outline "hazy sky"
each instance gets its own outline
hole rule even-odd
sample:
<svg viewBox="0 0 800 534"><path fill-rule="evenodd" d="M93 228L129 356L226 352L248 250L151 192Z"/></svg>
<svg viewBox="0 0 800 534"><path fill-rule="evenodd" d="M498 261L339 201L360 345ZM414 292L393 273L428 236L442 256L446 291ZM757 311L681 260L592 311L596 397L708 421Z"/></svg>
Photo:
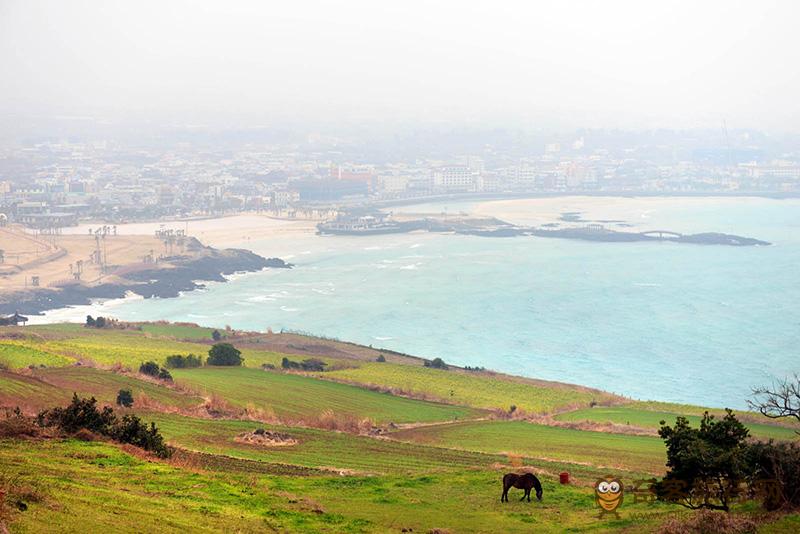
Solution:
<svg viewBox="0 0 800 534"><path fill-rule="evenodd" d="M7 115L80 116L173 120L194 123L237 121L254 126L280 120L452 121L473 124L513 123L547 127L603 126L642 127L719 126L724 118L729 126L796 130L800 116L800 1L532 1L302 1L72 1L0 0L0 113Z"/></svg>

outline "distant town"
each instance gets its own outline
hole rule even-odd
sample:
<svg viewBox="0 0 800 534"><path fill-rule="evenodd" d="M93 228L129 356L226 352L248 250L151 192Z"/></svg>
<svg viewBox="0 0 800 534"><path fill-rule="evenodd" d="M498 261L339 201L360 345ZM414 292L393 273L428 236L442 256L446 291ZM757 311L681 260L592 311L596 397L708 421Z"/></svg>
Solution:
<svg viewBox="0 0 800 534"><path fill-rule="evenodd" d="M329 137L319 134L275 140L237 139L217 143L207 140L172 140L140 147L107 140L46 139L22 142L0 148L0 223L14 222L45 232L91 220L112 223L232 214L249 211L269 212L279 217L327 220L348 206L401 204L429 199L560 194L704 194L794 196L800 194L800 154L794 142L778 140L757 132L647 132L585 131L566 136L491 134L427 136L375 148L368 139Z"/></svg>

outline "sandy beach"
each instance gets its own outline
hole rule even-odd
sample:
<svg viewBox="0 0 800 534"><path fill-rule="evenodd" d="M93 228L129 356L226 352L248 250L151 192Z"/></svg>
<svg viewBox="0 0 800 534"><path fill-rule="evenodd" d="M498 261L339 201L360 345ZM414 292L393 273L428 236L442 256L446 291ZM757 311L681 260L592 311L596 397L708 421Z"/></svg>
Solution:
<svg viewBox="0 0 800 534"><path fill-rule="evenodd" d="M218 248L227 248L232 247L247 248L248 242L257 240L282 239L313 234L315 230L316 221L283 219L257 214L244 214L215 218L122 224L116 226L118 235L143 235L152 236L159 229L185 230L188 236L196 238L206 245ZM102 223L86 223L75 227L64 229L64 234L88 234L88 230L97 228Z"/></svg>
<svg viewBox="0 0 800 534"><path fill-rule="evenodd" d="M108 276L103 276L100 265L92 260L93 254L97 251L98 243L93 236L86 234L59 235L53 236L30 234L17 225L0 229L0 250L4 251L4 261L0 267L0 293L33 288L34 279L38 278L38 287L46 287L75 281L75 271L81 270L80 281L89 285L109 280ZM99 245L107 264L111 266L121 266L142 263L144 257L151 254L157 255L163 252L163 243L152 234L142 235L125 235L109 236L100 240Z"/></svg>
<svg viewBox="0 0 800 534"><path fill-rule="evenodd" d="M251 249L252 242L283 247L300 237L314 235L315 221L282 219L255 214L243 214L229 217L162 222L135 223L116 225L99 244L107 264L116 268L142 264L147 255L155 257L172 253L154 233L160 229L184 230L190 237L196 237L202 244L218 248L240 248ZM82 272L80 281L90 285L114 280L114 276L103 276L100 265L91 260L97 246L95 237L89 233L104 225L100 223L87 223L63 229L60 235L38 235L32 230L16 226L0 228L0 248L5 258L0 267L0 294L33 288L34 277L38 278L39 287L45 288L75 280L73 273L80 261Z"/></svg>

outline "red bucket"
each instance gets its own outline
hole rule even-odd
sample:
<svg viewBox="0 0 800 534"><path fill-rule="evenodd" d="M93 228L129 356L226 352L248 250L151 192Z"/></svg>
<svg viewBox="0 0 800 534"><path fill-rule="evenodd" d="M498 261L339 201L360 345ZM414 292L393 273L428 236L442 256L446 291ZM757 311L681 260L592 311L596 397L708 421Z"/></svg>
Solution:
<svg viewBox="0 0 800 534"><path fill-rule="evenodd" d="M559 478L560 484L569 484L569 473L567 472L562 472L559 474Z"/></svg>

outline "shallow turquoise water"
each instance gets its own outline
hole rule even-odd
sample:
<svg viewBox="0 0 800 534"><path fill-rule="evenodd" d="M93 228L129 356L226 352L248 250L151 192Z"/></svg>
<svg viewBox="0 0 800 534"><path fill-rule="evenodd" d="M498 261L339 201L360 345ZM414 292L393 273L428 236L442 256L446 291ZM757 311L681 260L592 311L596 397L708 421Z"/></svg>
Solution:
<svg viewBox="0 0 800 534"><path fill-rule="evenodd" d="M763 201L699 209L672 209L656 214L659 227L684 231L724 231L774 241L773 247L737 247L642 243L598 243L536 238L505 239L423 234L365 237L307 237L282 246L281 254L292 250L296 269L267 271L243 276L176 299L128 301L106 311L125 320L167 319L248 329L294 329L468 365L477 365L517 374L588 385L638 398L743 408L752 387L800 370L800 203L796 201ZM264 243L250 242L255 251L269 255L275 249Z"/></svg>

